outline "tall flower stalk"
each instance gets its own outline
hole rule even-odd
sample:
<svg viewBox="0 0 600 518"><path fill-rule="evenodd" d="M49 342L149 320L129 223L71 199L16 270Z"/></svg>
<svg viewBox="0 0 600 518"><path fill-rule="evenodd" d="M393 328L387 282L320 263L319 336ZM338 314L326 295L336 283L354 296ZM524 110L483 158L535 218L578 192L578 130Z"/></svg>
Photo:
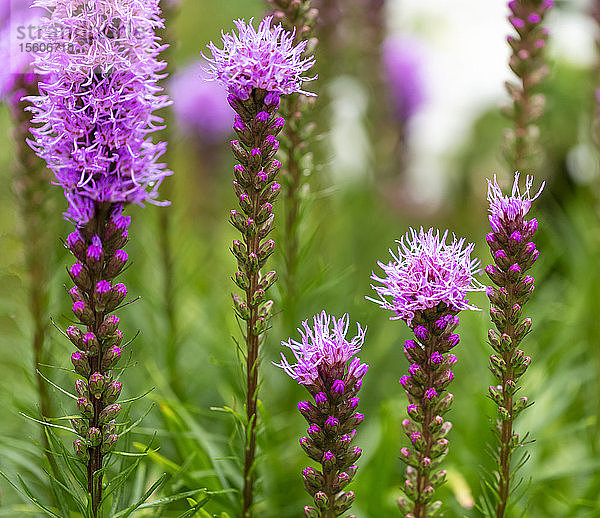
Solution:
<svg viewBox="0 0 600 518"><path fill-rule="evenodd" d="M395 314L389 319L405 321L416 337L405 341L404 353L410 364L409 373L401 377L400 381L408 397L408 417L401 424L411 444L401 449L401 457L407 465L404 492L406 496L399 499L398 504L407 518L426 518L435 514L442 505L441 501L433 501L434 491L445 481L446 471L438 469L449 448L448 434L453 424L443 418L452 405L453 395L446 390L454 376L451 367L457 360L455 355L449 352L459 343L459 335L455 332L459 322L458 313L463 310L479 310L467 300L468 292L482 290L473 277L479 270L479 261L470 257L475 246L455 237L447 244L448 232L441 234L433 229L416 231L411 229L399 243L398 252L389 263L378 262L384 273L383 278L373 274L371 278L381 285L371 285L380 298L371 300Z"/></svg>
<svg viewBox="0 0 600 518"><path fill-rule="evenodd" d="M124 284L115 281L128 262L128 254L122 249L128 240L129 217L122 214L124 206L131 203L157 202L158 187L167 173L158 161L165 148L165 143L153 143L149 135L161 120L152 113L168 103L158 84L164 64L157 59L161 48L154 31L162 25L157 0L87 0L74 9L71 0L37 0L34 5L50 11L42 29L57 37L52 43L53 50L36 57L37 71L48 78L39 84L39 95L31 97L35 140L30 144L55 175L54 183L62 188L69 204L65 216L76 227L64 243L77 260L68 270L74 285L69 291L75 323L64 332L78 350L72 354L71 360L78 378L75 384L79 416L71 421L78 438L73 443L75 453L86 466L88 488L93 516L98 516L101 502L106 457L115 446L120 427L115 420L122 407L117 402L123 386L114 369L125 347L118 317L114 313L125 301L127 290Z"/></svg>
<svg viewBox="0 0 600 518"><path fill-rule="evenodd" d="M243 240L235 240L231 249L239 265L233 280L243 292L243 296L232 294L236 315L246 323L244 336L246 347L246 409L242 517L251 517L254 495L257 419L259 348L270 325L273 301L267 299L266 292L276 280L276 272L261 273L275 246L274 240L268 238L274 223L273 204L281 189L276 180L282 164L273 158L279 147L277 137L286 122L277 115L281 95L297 93L307 94L301 87L306 78L301 75L313 66L315 58L303 56L307 42L294 43L294 35L279 25L272 27L272 17L266 17L255 30L251 20L248 24L242 20L234 21L239 34L223 34L223 49L219 49L211 42L209 46L212 57L207 58L209 78L220 82L227 87L229 103L236 113L234 127L239 139L231 141L231 148L238 163L234 168L233 186L241 208L230 212L230 222L241 234Z"/></svg>
<svg viewBox="0 0 600 518"><path fill-rule="evenodd" d="M514 105L505 112L513 120L513 128L508 131L508 161L513 170L528 170L535 162L540 128L534 123L543 114L545 99L544 95L538 92L539 86L549 70L543 58L549 32L543 26L543 21L547 12L555 3L551 0L510 0L508 6L510 10L509 21L516 32L516 36L511 35L506 38L513 52L508 64L517 77L517 82L506 81L506 88Z"/></svg>
<svg viewBox="0 0 600 518"><path fill-rule="evenodd" d="M307 145L307 141L314 131L315 125L311 117L311 107L315 106L305 95L293 94L282 98L280 112L287 120L280 149L284 154L283 165L281 175L283 186L285 220L283 249L286 272L283 280L286 310L284 314L287 318L290 328L296 320L297 281L300 247L301 212L303 200L306 196L307 180L313 169L312 153ZM281 22L287 30L293 32L296 42L307 41L309 46L304 53L312 53L316 51L318 41L315 35L315 26L319 10L312 8L312 0L267 0L273 7L275 18Z"/></svg>
<svg viewBox="0 0 600 518"><path fill-rule="evenodd" d="M514 433L514 421L523 410L532 404L520 393L519 380L532 360L520 347L521 342L531 329L531 318L523 318L523 306L529 299L534 289L534 278L526 273L538 258L539 253L532 239L538 225L536 218L524 219L544 185L535 196L531 195L532 177L527 176L524 193L519 190L519 173L515 177L511 195L504 195L495 178L488 183L489 219L492 230L486 237L494 262L484 269L496 287L487 287L487 294L491 305L490 314L496 330L489 330L489 342L494 351L490 358L490 369L498 384L489 388L489 395L498 407L498 416L495 430L498 442L497 455L498 470L495 489L498 497L496 508L496 518L504 518L509 500L513 475L511 461L516 450L524 445L526 438Z"/></svg>
<svg viewBox="0 0 600 518"><path fill-rule="evenodd" d="M296 360L295 364L290 364L282 352L280 366L292 378L307 389L314 401L300 401L297 408L309 424L308 435L300 439L300 445L312 460L320 463L320 471L308 466L303 472L305 488L314 500L314 506L304 506L305 518L336 518L350 509L355 497L353 491L345 491L346 486L351 482L357 470L356 462L363 451L352 444L358 426L365 417L356 411L359 403L358 393L362 385L362 380L368 369L355 355L359 353L364 342L365 332L358 323L357 335L349 341L346 337L349 321L348 314L339 319L330 316L325 311L314 317L312 328L305 320L300 342L291 339L281 344L290 348Z"/></svg>

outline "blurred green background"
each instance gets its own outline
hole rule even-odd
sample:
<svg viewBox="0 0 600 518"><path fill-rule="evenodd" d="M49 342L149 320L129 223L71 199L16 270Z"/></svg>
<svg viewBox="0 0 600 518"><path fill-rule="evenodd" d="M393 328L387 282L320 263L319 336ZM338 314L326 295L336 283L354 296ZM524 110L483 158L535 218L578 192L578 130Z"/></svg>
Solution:
<svg viewBox="0 0 600 518"><path fill-rule="evenodd" d="M374 105L389 111L371 74L365 40L348 38L361 24L353 1L339 20L342 45L326 41L320 52L319 80L309 86L321 95L313 113L319 125L314 143L315 165L304 200L299 288L294 315L286 314L285 294L276 294L276 307L281 313L263 346L258 516L266 518L298 517L309 500L303 489L301 470L309 464L297 443L306 426L295 408L304 391L270 363L279 359L281 340L297 334L293 325L323 309L369 327L361 359L371 365L362 390L361 410L366 416L356 442L364 451L352 487L358 496L352 512L360 517L400 516L395 504L405 470L397 454L406 441L399 424L406 414L406 398L397 381L408 367L401 350L409 330L364 298L371 293L369 276L410 225L446 227L476 243L478 256L487 265L485 178L497 173L508 189L512 177L502 158L504 127L511 123L500 115L497 100L472 106L463 136L435 157L424 156L433 147L411 146L410 123L402 129L408 135L401 165L393 150L399 130L388 120L382 123ZM243 378L236 343L240 336L230 299L235 262L228 249L236 235L226 218L236 203L231 187L233 163L226 139L213 145L171 129L169 160L175 174L164 188L173 203L168 209L131 207L132 225L128 250L134 264L123 276L131 294L142 298L119 314L127 338L142 330L130 349L132 366L125 374L124 397L133 397L155 387L149 396L133 404L132 415L139 416L153 407L133 436L132 451L152 443L153 449L132 480L131 492L142 492L164 471L174 474L166 490L239 488L239 433L228 409L242 411ZM514 515L534 518L600 517L600 317L600 238L598 152L593 139L594 88L598 83L597 67L552 54L551 73L546 83L547 111L540 125L543 156L534 177L548 185L532 210L539 223L539 260L534 269L537 290L526 311L534 321L534 330L524 345L534 359L524 379L524 393L536 402L517 422L517 431L531 433L530 460L521 473L525 495ZM30 343L32 326L27 304L27 277L12 184L13 143L7 138L0 140L0 467L14 480L19 473L47 503L52 501L39 448L39 427L18 413L39 417ZM477 517L483 481L494 465L488 452L493 404L485 397L492 378L487 368L488 299L480 293L472 298L485 311L463 314L456 377L451 389L455 396L447 484L438 491L448 517ZM170 26L175 40L169 56L174 70L198 58L199 51L222 30L231 30L233 18L261 16L266 6L257 0L186 0ZM65 266L72 262L61 243L71 226L60 218L64 205L59 188L49 187L46 193L56 207L54 220L47 221L53 247L38 251L51 261L50 314L63 328L70 321ZM178 382L175 393L167 382L165 345L170 338L165 306L159 230L161 210L169 213L174 274ZM42 369L55 383L70 389L73 379L69 362L72 346L52 327L47 342L55 369ZM0 481L0 516L15 517L36 514L8 484ZM402 34L404 20L412 33L426 36L435 31L420 14L409 17L390 5L390 32ZM205 511L238 514L236 493L211 499ZM74 413L70 400L51 388L54 416ZM134 516L175 516L186 507L182 502L155 512L139 511ZM342 168L360 147L362 174L348 173ZM10 134L9 111L0 106L0 134ZM415 129L435 140L437 132L416 116ZM504 61L485 62L507 80L510 76ZM575 9L567 5L554 14L556 26ZM432 178L430 170L419 172L435 158L438 177ZM280 252L270 263L283 272ZM440 59L432 45L430 67ZM582 25L594 38L594 25ZM430 23L443 23L444 12ZM445 32L445 39L463 37ZM435 124L435 112L425 118Z"/></svg>

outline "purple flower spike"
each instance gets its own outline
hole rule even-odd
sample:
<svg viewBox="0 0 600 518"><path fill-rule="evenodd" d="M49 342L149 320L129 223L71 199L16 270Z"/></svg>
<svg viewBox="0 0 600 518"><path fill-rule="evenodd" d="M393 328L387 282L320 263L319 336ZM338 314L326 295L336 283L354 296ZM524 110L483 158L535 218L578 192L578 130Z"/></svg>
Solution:
<svg viewBox="0 0 600 518"><path fill-rule="evenodd" d="M314 65L314 57L303 57L307 42L294 43L295 34L284 30L281 24L272 27L272 17L268 17L261 21L256 30L253 25L253 18L248 24L243 20L234 21L239 34L223 34L222 39L224 49L219 49L212 41L208 46L212 57L204 56L208 63L206 72L210 80L217 80L227 87L231 95L241 100L247 100L253 89L263 90L271 94L265 101L266 104L275 107L279 101L278 94L302 93L306 95L315 95L302 90L302 83L313 79L302 75Z"/></svg>
<svg viewBox="0 0 600 518"><path fill-rule="evenodd" d="M337 516L340 512L335 501L320 502L318 495L341 495L347 498L348 493L341 493L337 481L349 482L356 471L355 463L362 453L360 448L350 447L357 428L364 419L364 414L355 411L360 401L356 395L362 384L362 379L368 367L353 355L360 352L364 339L365 331L357 324L358 334L350 340L346 338L349 322L348 314L337 320L324 312L314 317L312 328L306 320L301 331L302 341L290 340L281 344L290 348L296 360L296 364L290 364L283 354L279 367L315 396L316 408L304 401L297 406L310 425L309 436L301 439L301 445L311 458L321 463L321 471L311 471L310 477L305 473L304 477L307 489L315 499L315 504ZM311 427L317 427L323 434L311 433Z"/></svg>
<svg viewBox="0 0 600 518"><path fill-rule="evenodd" d="M521 388L516 384L528 368L530 360L520 349L521 342L531 329L531 319L523 317L523 308L533 293L534 278L526 273L531 267L539 254L532 239L537 227L537 220L525 220L532 206L532 202L540 195L545 184L543 183L535 195L532 194L533 178L527 175L524 192L519 188L519 173L516 173L510 196L503 193L495 177L488 182L489 219L493 230L494 242L490 244L491 252L500 247L506 251L507 256L505 261L486 271L495 287L488 287L487 294L491 304L490 313L496 329L488 332L489 342L494 351L490 358L490 368L496 380L492 398L499 408L499 418L496 425L498 469L500 476L496 480L496 491L501 496L498 502L498 509L503 513L507 505L512 483L510 466L512 455L523 444L514 441L514 419L528 406L520 404L513 394Z"/></svg>
<svg viewBox="0 0 600 518"><path fill-rule="evenodd" d="M14 4L30 4L45 11L45 16L34 27L51 40L41 43L48 51L36 53L35 72L41 76L38 94L24 98L31 104L33 140L29 144L54 174L54 181L64 192L69 207L64 216L78 227L66 240L66 245L78 261L68 270L75 287L69 290L74 315L81 325L70 327L65 334L78 350L71 357L75 372L86 380L76 382L80 418L72 419L74 431L82 438L74 442L75 453L85 462L90 516L97 516L105 483L106 460L118 439L118 426L113 420L121 409L117 401L123 388L121 382L114 379L112 370L122 354L123 333L118 328L120 321L113 313L128 293L124 284L113 284L111 280L124 269L129 257L123 249L128 240L131 218L123 215L124 204L164 203L158 201L158 187L169 172L160 160L167 144L152 142L151 133L162 128L162 119L154 113L170 104L159 85L165 64L159 60L159 52L164 48L154 31L164 28L158 0L38 0L28 1L14 0Z"/></svg>
<svg viewBox="0 0 600 518"><path fill-rule="evenodd" d="M386 275L380 278L374 274L370 277L381 285L372 285L380 299L370 299L383 308L394 312L393 320L403 319L413 331L416 340L406 340L403 351L410 364L409 373L399 378L409 400L407 411L409 418L403 421L403 428L413 447L403 449L402 457L416 473L420 481L418 488L413 482L415 475L408 471L405 485L407 498L402 500L402 510L408 516L428 516L435 511L431 499L436 479L442 479L442 471L435 472L431 470L432 459L442 454L447 443L446 435L451 425L441 417L451 406L453 396L445 391L454 376L447 367L457 360L447 352L459 343L459 335L454 332L459 322L458 313L462 310L480 310L466 298L469 292L485 290L483 286L473 278L479 271L479 261L470 257L475 246L455 237L447 244L448 232L441 234L435 229L415 231L411 229L401 241L397 256L392 253L393 261L387 264L378 262ZM491 247L496 242L488 238Z"/></svg>
<svg viewBox="0 0 600 518"><path fill-rule="evenodd" d="M266 291L272 283L265 283L261 270L274 249L274 242L267 239L274 224L273 203L280 190L274 184L282 165L273 158L279 146L277 137L283 126L276 112L280 105L282 95L297 93L313 96L302 89L303 82L309 80L304 74L312 67L315 61L311 55L303 56L308 42L295 43L295 33L286 31L281 24L272 27L273 17L268 17L261 21L257 28L243 20L234 21L238 33L222 34L223 49L211 42L208 46L210 53L205 71L208 80L218 81L228 89L227 100L235 112L234 128L238 138L231 142L231 149L240 167L234 167L235 180L233 185L242 210L230 212L230 223L242 234L244 255L240 253L241 247L232 247L240 269L235 275L236 283L245 292L243 298L234 293L235 310L239 318L246 321L245 341L247 358L246 381L247 400L246 411L247 422L244 467L244 479L242 516L248 517L253 504L254 471L253 466L255 462L258 385L258 361L261 338L270 327L269 323L273 310L273 302L266 299Z"/></svg>

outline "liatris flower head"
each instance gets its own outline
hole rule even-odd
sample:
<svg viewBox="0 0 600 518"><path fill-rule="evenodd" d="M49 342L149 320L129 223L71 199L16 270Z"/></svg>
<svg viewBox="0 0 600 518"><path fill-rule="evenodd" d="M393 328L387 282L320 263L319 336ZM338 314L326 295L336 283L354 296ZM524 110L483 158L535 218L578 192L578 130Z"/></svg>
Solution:
<svg viewBox="0 0 600 518"><path fill-rule="evenodd" d="M349 318L347 314L339 319L332 317L324 311L313 318L313 327L309 325L308 321L303 322L303 330L299 329L301 336L301 342L292 339L283 344L290 348L296 360L296 364L290 364L282 352L281 357L281 362L278 366L282 368L291 377L310 390L320 391L324 383L329 382L333 383L337 380L330 380L332 373L341 374L347 365L350 374L357 380L362 379L369 367L362 363L354 356L360 351L364 341L365 331L357 323L358 329L357 335L348 341L346 337L349 325Z"/></svg>
<svg viewBox="0 0 600 518"><path fill-rule="evenodd" d="M93 217L95 204L133 203L142 204L147 201L158 204L158 187L168 173L158 160L165 150L165 143L153 143L148 135L160 127L161 120L152 112L169 104L158 85L165 64L157 59L162 48L153 31L163 26L157 0L93 0L74 3L70 0L36 0L34 6L49 8L51 13L42 26L43 30L61 29L53 43L51 51L38 55L35 62L37 72L48 77L40 86L40 95L31 97L34 124L40 125L32 130L35 139L31 144L38 155L46 161L56 177L56 183L64 189L69 205L66 216L82 226Z"/></svg>
<svg viewBox="0 0 600 518"><path fill-rule="evenodd" d="M405 123L411 119L422 106L425 100L425 92L424 79L422 75L423 51L415 40L404 37L390 37L383 44L382 54L383 66L383 71L388 93L392 104L394 113L399 122Z"/></svg>
<svg viewBox="0 0 600 518"><path fill-rule="evenodd" d="M306 40L295 45L293 32L286 31L281 24L272 27L273 16L268 16L259 23L258 28L254 28L252 19L247 23L243 20L234 21L239 33L222 33L223 49L219 49L212 41L208 46L213 57L206 57L208 64L206 71L210 80L217 80L226 86L230 94L240 100L248 100L253 89L257 89L274 94L272 98L277 99L277 94L290 94L296 92L308 95L315 95L302 89L302 83L314 79L302 75L316 63L314 57L302 57L307 44Z"/></svg>
<svg viewBox="0 0 600 518"><path fill-rule="evenodd" d="M178 123L182 130L200 137L203 141L213 143L221 140L231 133L232 110L224 98L221 87L215 83L206 81L206 74L203 70L205 62L191 64L175 74L170 84L170 92L174 102L174 112Z"/></svg>
<svg viewBox="0 0 600 518"><path fill-rule="evenodd" d="M389 309L396 314L390 319L403 319L410 327L416 312L438 307L459 311L464 309L479 310L476 306L470 303L467 298L469 292L482 290L484 288L473 278L479 271L480 260L470 258L475 245L466 243L464 238L458 239L453 236L452 241L448 243L448 230L441 235L439 231L432 228L425 232L422 227L418 232L411 228L407 234L400 240L397 255L390 250L393 259L390 263L377 262L386 276L380 277L373 273L371 278L382 286L371 285L378 294L381 300L369 299L377 303L384 309Z"/></svg>
<svg viewBox="0 0 600 518"><path fill-rule="evenodd" d="M531 207L533 201L538 198L545 186L544 181L536 194L532 196L531 192L531 188L533 184L533 177L528 175L525 183L525 190L521 193L519 185L519 173L516 171L514 179L512 190L510 195L504 195L498 183L495 174L492 180L488 180L488 192L487 197L489 204L489 221L492 228L495 232L499 232L503 228L512 228L515 232L520 224L527 224L524 219Z"/></svg>
<svg viewBox="0 0 600 518"><path fill-rule="evenodd" d="M312 327L306 320L300 330L301 341L290 340L281 344L290 348L297 362L291 365L282 353L282 362L276 365L307 389L314 398L314 402L302 401L298 404L298 409L308 423L307 436L301 438L300 445L311 459L321 464L321 471L310 467L302 471L306 490L314 499L315 507L308 506L304 507L304 515L309 517L328 516L340 516L350 508L354 500L354 492L345 490L357 471L356 462L363 452L360 448L351 445L356 433L356 428L364 419L363 414L355 411L359 402L358 394L368 367L355 356L364 344L365 330L357 323L357 335L351 339L346 338L350 319L347 314L338 320L324 312L314 317Z"/></svg>

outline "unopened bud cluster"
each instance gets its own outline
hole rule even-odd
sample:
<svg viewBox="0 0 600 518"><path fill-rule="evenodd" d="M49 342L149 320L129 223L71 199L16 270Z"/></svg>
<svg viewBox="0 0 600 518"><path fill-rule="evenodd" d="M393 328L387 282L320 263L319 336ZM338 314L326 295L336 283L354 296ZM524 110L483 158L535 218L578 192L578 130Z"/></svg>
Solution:
<svg viewBox="0 0 600 518"><path fill-rule="evenodd" d="M539 129L534 123L543 113L545 101L544 95L540 93L534 93L533 89L541 82L549 71L544 59L544 53L548 37L548 31L542 24L547 11L555 4L552 0L511 0L508 4L510 10L509 21L517 34L508 36L507 40L512 52L508 65L518 78L518 82L506 82L506 88L512 100L512 107L506 110L506 114L514 121L514 129L510 131L509 135L514 145L514 156L512 165L517 169L522 169L529 165L529 160L532 150L532 143L537 140Z"/></svg>
<svg viewBox="0 0 600 518"><path fill-rule="evenodd" d="M326 368L320 369L321 375L314 383L306 387L314 398L313 402L301 401L297 408L309 424L307 435L300 439L300 445L311 459L321 464L321 471L308 467L302 473L307 492L314 498L314 507L308 505L304 509L304 514L307 518L329 516L326 511L332 511L338 517L350 508L354 500L354 492L344 490L352 480L357 470L356 462L363 452L359 447L353 446L353 440L357 432L356 428L364 419L364 415L356 411L359 403L358 393L362 385L362 379L367 369L366 365L361 365L355 358L347 370L342 364L339 370Z"/></svg>
<svg viewBox="0 0 600 518"><path fill-rule="evenodd" d="M229 102L237 113L234 126L238 139L231 142L232 151L239 163L234 167L235 178L233 185L241 210L232 210L230 214L230 222L242 235L243 239L234 241L231 250L238 262L238 268L233 281L246 293L244 298L234 293L233 300L236 313L241 319L251 322L250 332L257 336L262 335L268 326L273 304L267 297L266 292L277 279L273 270L264 275L260 272L269 257L274 252L275 242L268 237L273 227L273 204L280 191L280 185L275 181L282 164L273 158L279 146L276 137L284 126L284 120L276 114L279 103L279 95L255 89L246 101L230 95Z"/></svg>
<svg viewBox="0 0 600 518"><path fill-rule="evenodd" d="M412 518L416 516L431 516L442 504L438 501L432 501L435 489L445 482L446 471L437 469L448 452L448 441L447 436L452 427L451 423L443 418L453 404L453 395L445 390L454 377L451 368L457 360L455 355L449 352L459 343L459 335L454 332L460 321L456 313L442 303L436 308L416 312L412 327L416 339L405 340L404 353L410 364L409 373L401 378L400 382L406 391L409 403L407 409L409 418L402 422L403 430L410 442L410 446L401 449L401 458L407 465L405 485L403 489L407 498L400 498L398 503L405 516Z"/></svg>
<svg viewBox="0 0 600 518"><path fill-rule="evenodd" d="M71 419L72 426L80 437L73 442L75 453L84 461L92 455L108 453L114 446L118 438L115 419L122 407L117 402L123 385L114 378L113 369L122 355L122 333L118 328L120 319L112 313L123 303L127 293L125 284L114 282L115 277L122 271L128 261L128 255L122 248L127 243L130 218L122 215L122 206L114 205L109 208L98 211L92 220L69 235L66 241L66 246L78 261L68 269L75 286L68 291L73 302L72 310L79 323L66 329L65 334L78 349L70 356L75 371L81 378L74 383L78 397L77 406L81 417Z"/></svg>

